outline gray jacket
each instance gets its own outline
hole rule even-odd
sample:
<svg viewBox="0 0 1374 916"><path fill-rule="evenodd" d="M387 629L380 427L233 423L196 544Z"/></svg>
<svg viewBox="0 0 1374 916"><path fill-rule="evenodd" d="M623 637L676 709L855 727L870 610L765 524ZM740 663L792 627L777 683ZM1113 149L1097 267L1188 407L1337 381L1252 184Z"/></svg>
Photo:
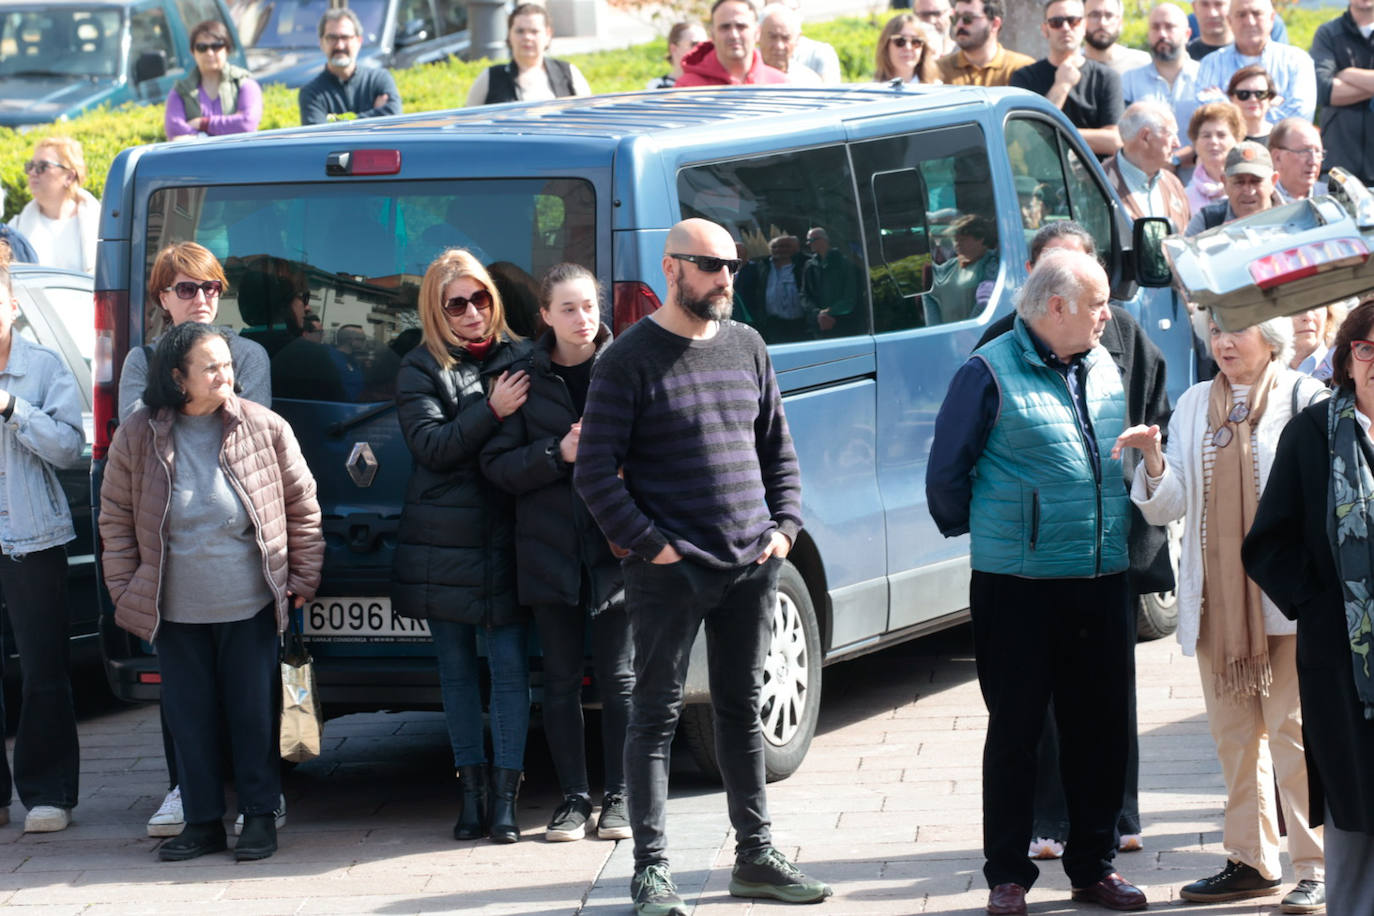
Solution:
<svg viewBox="0 0 1374 916"><path fill-rule="evenodd" d="M82 460L84 440L81 399L75 379L55 350L42 347L15 333L7 366L0 373L0 388L9 392L14 400L11 416L0 425L0 553L15 558L64 544L76 537L70 511L55 470L75 466Z"/></svg>

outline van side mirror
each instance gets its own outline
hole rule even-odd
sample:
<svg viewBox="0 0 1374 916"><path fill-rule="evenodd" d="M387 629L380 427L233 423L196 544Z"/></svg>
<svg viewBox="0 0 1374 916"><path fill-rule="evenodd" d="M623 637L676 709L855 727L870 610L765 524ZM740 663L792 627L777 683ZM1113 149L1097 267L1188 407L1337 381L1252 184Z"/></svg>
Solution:
<svg viewBox="0 0 1374 916"><path fill-rule="evenodd" d="M158 51L147 51L139 54L133 69L133 83L138 84L164 76L167 71L167 63L164 52Z"/></svg>
<svg viewBox="0 0 1374 916"><path fill-rule="evenodd" d="M1171 268L1164 254L1162 243L1165 237L1173 233L1173 226L1167 218L1157 217L1143 217L1134 221L1133 232L1133 251L1136 269L1136 278L1139 286L1157 288L1171 285L1173 278Z"/></svg>

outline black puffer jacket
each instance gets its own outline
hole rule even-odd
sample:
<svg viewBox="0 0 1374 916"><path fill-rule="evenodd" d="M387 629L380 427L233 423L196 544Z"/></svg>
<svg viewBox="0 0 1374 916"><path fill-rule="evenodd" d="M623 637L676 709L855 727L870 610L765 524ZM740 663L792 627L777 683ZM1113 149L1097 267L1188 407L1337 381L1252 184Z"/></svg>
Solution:
<svg viewBox="0 0 1374 916"><path fill-rule="evenodd" d="M451 370L442 369L424 346L417 347L404 358L397 379L398 420L414 461L399 529L391 592L394 609L403 616L494 626L510 624L525 619L515 593L512 499L481 476L479 453L501 426L486 402L490 386L503 371L527 368L529 343L498 341L481 363L462 350L453 351L460 363Z"/></svg>
<svg viewBox="0 0 1374 916"><path fill-rule="evenodd" d="M566 385L553 370L551 356L555 338L550 330L536 343L530 360L531 389L522 409L508 419L482 451L482 469L490 481L516 496L516 542L518 595L523 604L580 604L583 571L589 578L591 607L599 607L622 587L620 568L602 534L572 484L572 466L561 459L558 446L578 416ZM603 325L596 338L596 359L610 341L612 332Z"/></svg>

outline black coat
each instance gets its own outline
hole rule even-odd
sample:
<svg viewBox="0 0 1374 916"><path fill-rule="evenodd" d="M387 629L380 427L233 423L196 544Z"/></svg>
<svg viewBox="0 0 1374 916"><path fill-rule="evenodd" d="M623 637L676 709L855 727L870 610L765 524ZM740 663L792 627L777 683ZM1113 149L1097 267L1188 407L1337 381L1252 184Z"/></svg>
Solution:
<svg viewBox="0 0 1374 916"><path fill-rule="evenodd" d="M562 461L558 445L579 416L564 382L553 370L551 354L555 339L550 330L535 344L530 361L531 388L522 409L507 419L483 450L480 462L488 479L516 497L516 548L518 595L522 604L561 604L575 607L583 604L582 583L585 574L589 583L587 598L592 608L602 606L623 584L619 565L612 555L607 542L572 485L572 465ZM610 341L612 332L603 325L596 339L596 359Z"/></svg>
<svg viewBox="0 0 1374 916"><path fill-rule="evenodd" d="M1337 828L1374 835L1374 722L1366 721L1354 685L1344 602L1326 532L1327 494L1330 466L1326 428L1326 401L1302 410L1283 430L1251 530L1243 543L1242 556L1247 572L1286 616L1297 621L1297 660L1310 795L1310 821L1314 826L1324 822L1324 804L1330 808Z"/></svg>
<svg viewBox="0 0 1374 916"><path fill-rule="evenodd" d="M414 460L398 532L391 592L394 610L407 617L499 626L526 619L516 597L512 500L481 475L480 452L501 426L486 401L491 384L502 371L524 368L529 352L528 343L498 341L481 363L462 350L454 351L460 362L451 370L442 369L424 345L414 348L402 361L397 380L397 410L402 432Z"/></svg>

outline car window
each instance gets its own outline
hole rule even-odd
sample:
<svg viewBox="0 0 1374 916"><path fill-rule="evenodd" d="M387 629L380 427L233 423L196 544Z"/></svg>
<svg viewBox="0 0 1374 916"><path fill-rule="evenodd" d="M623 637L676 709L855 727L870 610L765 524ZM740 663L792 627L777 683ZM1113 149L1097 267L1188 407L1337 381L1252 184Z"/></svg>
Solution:
<svg viewBox="0 0 1374 916"><path fill-rule="evenodd" d="M997 237L995 200L984 135L978 125L961 125L856 143L851 145L866 233L875 329L880 332L958 322L977 316L987 307L998 273L1001 255Z"/></svg>
<svg viewBox="0 0 1374 916"><path fill-rule="evenodd" d="M175 0L177 10L186 28L187 34L198 24L205 21L224 21L220 13L218 4L211 0Z"/></svg>
<svg viewBox="0 0 1374 916"><path fill-rule="evenodd" d="M41 291L52 307L50 313L63 322L65 329L90 369L93 361L95 349L94 310L94 298L90 289L86 289L49 285Z"/></svg>
<svg viewBox="0 0 1374 916"><path fill-rule="evenodd" d="M0 13L0 76L32 75L45 76L114 77L120 73L122 19L117 8L85 9L79 7L56 6L47 8Z"/></svg>
<svg viewBox="0 0 1374 916"><path fill-rule="evenodd" d="M133 11L130 22L131 33L130 56L130 73L134 73L135 65L142 55L150 53L162 55L169 71L177 68L178 57L172 42L171 34L164 10L160 7L149 7Z"/></svg>
<svg viewBox="0 0 1374 916"><path fill-rule="evenodd" d="M160 248L173 242L196 241L210 249L222 262L229 282L216 319L262 344L272 358L272 397L367 403L391 399L400 358L420 341L421 329L416 305L425 268L447 247L468 247L490 270L501 294L513 330L527 337L535 330L538 279L550 266L569 260L595 270L595 199L591 183L573 178L549 179L350 183L280 188L272 185L179 188L154 192L149 203L146 273ZM146 307L145 340L163 331L161 308Z"/></svg>
<svg viewBox="0 0 1374 916"><path fill-rule="evenodd" d="M292 48L319 47L318 24L323 14L335 4L327 0L241 0L230 7L244 48ZM380 34L387 9L387 0L352 0L346 5L358 16L363 28L365 46L375 44Z"/></svg>
<svg viewBox="0 0 1374 916"><path fill-rule="evenodd" d="M468 9L466 0L436 0L439 21L440 33L445 35L463 31L468 28Z"/></svg>
<svg viewBox="0 0 1374 916"><path fill-rule="evenodd" d="M397 11L395 33L397 38L409 38L415 41L421 40L421 34L426 39L433 39L437 34L434 15L429 0L400 0Z"/></svg>
<svg viewBox="0 0 1374 916"><path fill-rule="evenodd" d="M689 167L680 171L677 184L682 218L701 217L725 226L736 240L738 252L748 261L735 281L736 319L754 325L770 344L867 333L869 326L862 274L863 256L849 163L843 147L835 146ZM781 239L787 240L781 268L775 268L771 248ZM818 230L826 237L823 246L805 241Z"/></svg>
<svg viewBox="0 0 1374 916"><path fill-rule="evenodd" d="M1099 242L1099 247L1106 248L1110 244L1112 223L1110 206L1102 189L1094 180L1087 164L1054 124L1039 119L1015 118L1007 122L1005 133L1007 149L1015 180L1027 245L1034 234L1044 223L1069 218L1079 221Z"/></svg>

